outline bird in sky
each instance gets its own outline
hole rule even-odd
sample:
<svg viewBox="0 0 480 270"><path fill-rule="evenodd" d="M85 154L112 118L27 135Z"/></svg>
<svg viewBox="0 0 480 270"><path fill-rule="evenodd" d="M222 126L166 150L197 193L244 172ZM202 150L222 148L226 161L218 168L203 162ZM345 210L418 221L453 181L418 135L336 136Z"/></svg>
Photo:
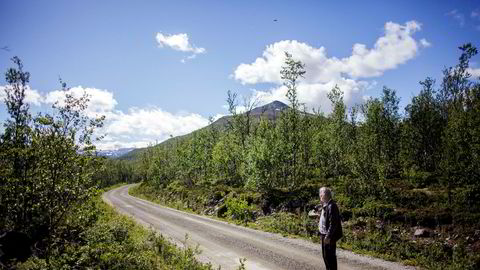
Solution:
<svg viewBox="0 0 480 270"><path fill-rule="evenodd" d="M10 51L9 47L8 46L4 46L0 48L1 49L6 51Z"/></svg>

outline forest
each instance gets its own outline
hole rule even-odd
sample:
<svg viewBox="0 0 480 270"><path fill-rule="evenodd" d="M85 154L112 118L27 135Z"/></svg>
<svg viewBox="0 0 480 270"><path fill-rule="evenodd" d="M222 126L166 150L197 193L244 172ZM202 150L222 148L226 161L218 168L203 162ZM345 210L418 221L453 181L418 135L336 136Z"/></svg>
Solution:
<svg viewBox="0 0 480 270"><path fill-rule="evenodd" d="M373 97L364 103L348 108L344 103L342 90L335 86L328 94L333 110L327 115L315 110L311 111L298 101L296 85L308 69L287 52L281 75L288 92L289 107L278 118L256 117L250 113L256 102L246 99L242 105L249 109L244 113L236 113L239 102L237 95L229 91L227 101L231 115L223 125L214 124L185 136L134 152L111 163L100 179L113 184L119 177L128 182L143 182L140 186L131 190L132 194L175 207L227 219L255 228L316 239L316 225L306 217L306 212L319 203L318 188L325 185L333 188L347 233L340 243L343 248L432 269L477 269L480 265L480 228L478 224L480 217L480 83L468 73L469 61L478 51L472 44L461 45L458 65L443 69L443 77L439 83L429 77L419 83L419 92L401 113L396 91L385 86L380 97Z"/></svg>
<svg viewBox="0 0 480 270"><path fill-rule="evenodd" d="M315 222L307 217L308 210L319 203L318 190L322 185L331 187L341 212L345 234L338 244L341 248L431 269L480 269L480 140L480 82L468 73L470 59L478 53L472 44L461 45L458 65L443 69L443 77L439 83L429 77L419 83L420 90L401 113L395 89L384 87L380 97L373 97L364 103L350 108L344 103L342 89L335 87L327 94L333 109L328 115L308 108L298 100L297 85L308 69L287 52L281 74L288 91L289 106L274 118L250 114L257 104L255 100L244 100L245 113L237 113L238 94L228 91L227 100L231 114L222 125L213 124L189 134L132 153L118 159L108 159L96 156L95 141L103 138L99 133L105 118L90 119L84 112L88 103L88 95L79 98L67 94L65 102L53 104L53 113L31 114L24 97L30 74L24 70L19 58L13 58L15 67L7 70L6 107L10 117L5 123L0 139L0 233L26 243L20 253L1 255L0 268L37 269L62 269L97 267L104 269L126 266L137 269L208 269L209 265L201 265L193 260L194 251L179 252L161 237L141 230L125 218L117 216L99 200L102 189L121 183L142 183L129 191L134 195L180 209L209 215L254 228L318 241ZM61 80L62 89L67 90L67 85Z"/></svg>

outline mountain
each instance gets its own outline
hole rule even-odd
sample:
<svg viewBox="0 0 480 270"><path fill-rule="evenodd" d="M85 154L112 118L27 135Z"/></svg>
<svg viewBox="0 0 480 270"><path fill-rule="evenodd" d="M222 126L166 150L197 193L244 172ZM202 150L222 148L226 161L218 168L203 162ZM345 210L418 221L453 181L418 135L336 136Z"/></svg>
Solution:
<svg viewBox="0 0 480 270"><path fill-rule="evenodd" d="M135 149L136 148L120 148L122 149L112 150L98 150L97 153L98 156L102 156L112 158L116 158L124 155Z"/></svg>
<svg viewBox="0 0 480 270"><path fill-rule="evenodd" d="M274 101L272 102L267 104L259 107L257 107L249 111L250 115L254 119L259 119L262 117L266 117L270 120L274 120L278 117L281 112L288 108L289 108L289 106L279 101ZM229 120L234 116L231 115L227 115L229 116L223 116L211 124L214 126L219 127L223 127L227 126Z"/></svg>
<svg viewBox="0 0 480 270"><path fill-rule="evenodd" d="M274 101L267 104L253 109L249 111L250 116L253 121L259 121L262 117L266 117L270 120L274 121L285 110L289 108L289 106L279 101ZM188 134L183 135L174 137L166 140L155 146L150 147L155 147L161 145L166 145L190 136L194 133L198 131L212 126L221 129L226 128L229 122L233 118L232 114L227 116L224 116L218 119L211 124L198 130L196 130ZM120 156L117 156L118 159L127 160L131 160L135 159L144 151L149 148L138 148L128 152Z"/></svg>

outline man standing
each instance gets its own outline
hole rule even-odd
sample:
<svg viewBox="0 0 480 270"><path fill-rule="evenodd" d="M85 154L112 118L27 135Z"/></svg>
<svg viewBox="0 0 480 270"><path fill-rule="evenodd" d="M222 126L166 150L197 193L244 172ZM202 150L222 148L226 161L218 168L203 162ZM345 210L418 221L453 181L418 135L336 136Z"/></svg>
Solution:
<svg viewBox="0 0 480 270"><path fill-rule="evenodd" d="M319 231L321 236L322 242L322 253L325 264L327 270L337 270L336 247L336 242L343 236L340 217L339 210L336 204L332 199L332 194L331 189L326 187L322 187L319 191L320 200L322 204L316 207L317 212L321 209L320 217L319 222Z"/></svg>

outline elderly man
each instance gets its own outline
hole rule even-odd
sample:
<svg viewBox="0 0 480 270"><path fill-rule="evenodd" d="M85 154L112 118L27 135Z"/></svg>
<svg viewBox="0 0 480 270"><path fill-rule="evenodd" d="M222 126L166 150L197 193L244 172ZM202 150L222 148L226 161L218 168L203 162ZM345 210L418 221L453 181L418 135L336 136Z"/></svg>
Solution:
<svg viewBox="0 0 480 270"><path fill-rule="evenodd" d="M336 247L336 242L343 236L340 217L339 210L336 204L332 199L332 194L331 189L326 187L322 187L319 191L320 200L323 203L315 208L320 215L319 222L319 231L321 236L322 242L322 253L325 264L327 270L337 270Z"/></svg>

